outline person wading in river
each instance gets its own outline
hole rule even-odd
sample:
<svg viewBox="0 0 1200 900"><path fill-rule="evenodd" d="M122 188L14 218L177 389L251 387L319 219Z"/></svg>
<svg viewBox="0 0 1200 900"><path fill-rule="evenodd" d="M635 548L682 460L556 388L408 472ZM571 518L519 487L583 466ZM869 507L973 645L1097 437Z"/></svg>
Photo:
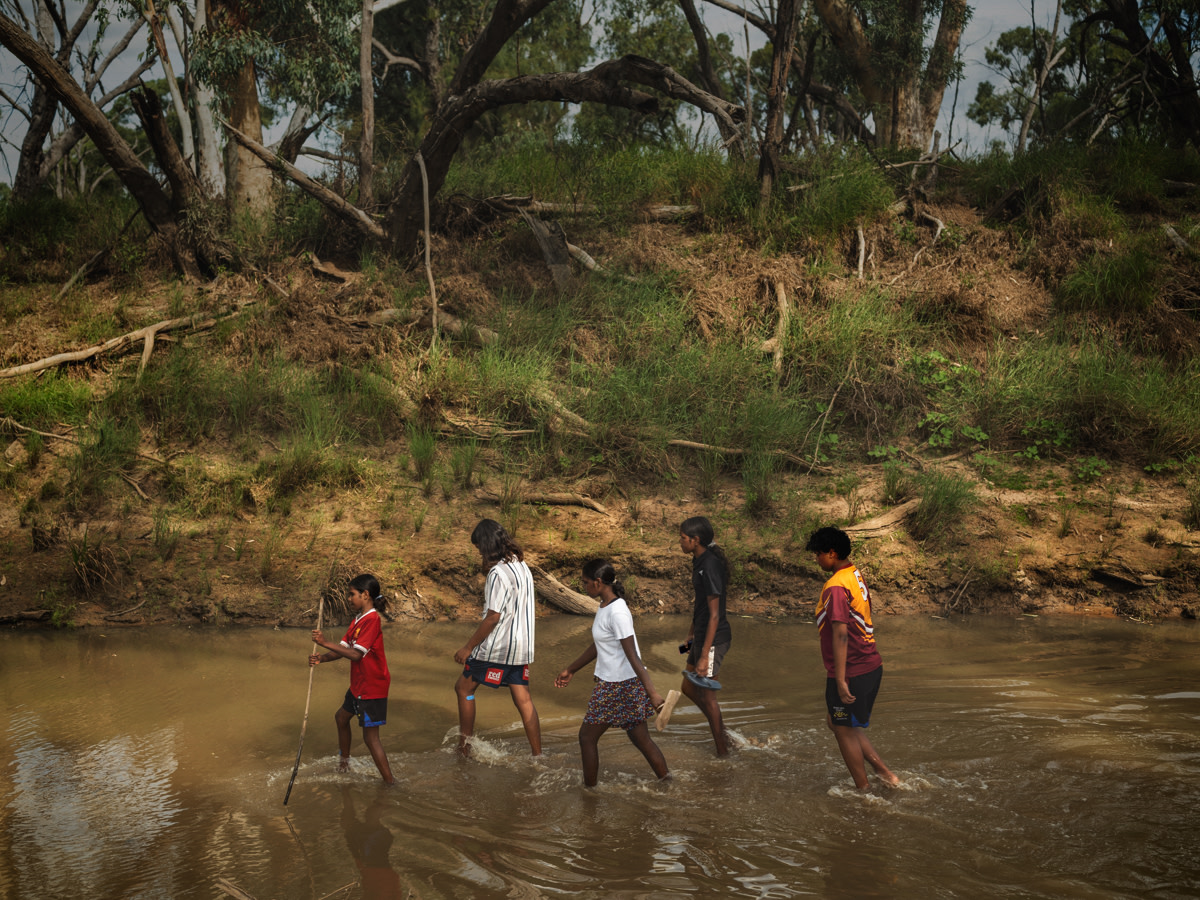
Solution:
<svg viewBox="0 0 1200 900"><path fill-rule="evenodd" d="M468 756L475 720L475 694L480 684L496 689L507 685L520 715L533 757L541 754L540 721L529 690L529 669L534 657L535 598L532 572L523 560L523 552L497 521L483 518L471 534L471 541L479 552L486 579L484 591L484 618L467 643L454 654L454 660L464 668L455 686L460 724L459 752Z"/></svg>
<svg viewBox="0 0 1200 900"><path fill-rule="evenodd" d="M595 664L593 690L579 734L585 786L592 787L598 782L598 740L612 725L621 728L646 759L659 780L669 777L668 766L661 751L651 738L646 723L664 703L640 657L632 615L624 598L625 592L610 561L594 558L583 565L582 585L586 593L600 602L591 630L592 642L578 658L559 673L555 680L555 687L566 688L575 673L594 660Z"/></svg>
<svg viewBox="0 0 1200 900"><path fill-rule="evenodd" d="M728 561L723 550L715 543L713 527L707 517L697 516L685 520L680 526L679 542L682 551L692 558L692 582L694 590L693 621L686 640L680 649L687 653L685 675L681 688L684 695L693 701L708 719L718 756L728 755L728 740L716 694L721 687L716 678L731 642L731 630L726 614L726 591L728 580Z"/></svg>
<svg viewBox="0 0 1200 900"><path fill-rule="evenodd" d="M818 566L830 575L822 590L815 613L823 662L827 672L826 690L827 724L833 733L842 756L858 790L870 788L864 764L869 763L881 779L890 786L899 785L899 779L885 764L867 737L866 732L883 673L882 660L875 644L870 594L859 571L849 560L851 545L849 535L835 527L825 527L813 532L805 548L814 554Z"/></svg>

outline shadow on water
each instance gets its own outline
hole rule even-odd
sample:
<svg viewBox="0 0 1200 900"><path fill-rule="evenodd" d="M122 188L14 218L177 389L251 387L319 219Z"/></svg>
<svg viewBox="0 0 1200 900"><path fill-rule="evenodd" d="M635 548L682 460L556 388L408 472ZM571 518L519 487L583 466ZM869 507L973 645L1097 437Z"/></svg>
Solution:
<svg viewBox="0 0 1200 900"><path fill-rule="evenodd" d="M582 789L576 736L591 684L551 688L553 674L578 653L580 620L542 620L533 689L543 725L544 757L533 761L512 704L501 693L480 702L476 757L464 762L454 751L453 653L463 628L431 625L386 632L395 674L384 740L398 784L384 788L356 729L350 771L339 773L332 717L347 686L348 669L323 665L316 677L302 763L288 808L281 805L294 759L307 682L307 633L203 629L71 634L0 634L0 897L213 898L227 882L255 899L344 897L484 898L737 896L762 898L841 897L1179 898L1200 896L1200 864L1193 847L1200 797L1200 629L1074 620L884 620L878 626L886 670L871 739L904 782L900 789L855 793L823 721L823 677L811 624L741 621L723 673L722 705L736 750L731 760L716 759L703 715L682 704L658 741L675 778L658 784L634 747L617 734L602 741L599 787ZM647 664L661 690L676 686L681 619L645 616L637 625Z"/></svg>

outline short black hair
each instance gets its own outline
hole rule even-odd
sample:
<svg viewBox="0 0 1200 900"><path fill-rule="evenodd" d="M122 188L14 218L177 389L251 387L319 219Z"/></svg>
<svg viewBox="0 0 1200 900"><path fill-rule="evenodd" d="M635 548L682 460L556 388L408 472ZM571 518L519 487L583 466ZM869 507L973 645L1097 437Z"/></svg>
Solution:
<svg viewBox="0 0 1200 900"><path fill-rule="evenodd" d="M851 550L851 541L847 533L839 528L832 526L826 526L815 531L810 537L806 545L806 550L815 553L821 553L832 550L837 554L838 558L844 560L849 557Z"/></svg>

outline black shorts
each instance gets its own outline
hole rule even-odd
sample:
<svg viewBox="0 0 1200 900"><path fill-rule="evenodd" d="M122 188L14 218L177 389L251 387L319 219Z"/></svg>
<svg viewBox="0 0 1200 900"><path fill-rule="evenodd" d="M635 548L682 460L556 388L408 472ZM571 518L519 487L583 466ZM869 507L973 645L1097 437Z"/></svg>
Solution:
<svg viewBox="0 0 1200 900"><path fill-rule="evenodd" d="M725 656L730 646L730 642L715 643L710 649L709 659L702 665L699 656L701 649L701 642L693 640L686 659L687 664L694 666L697 673L710 678L715 678L720 670Z"/></svg>
<svg viewBox="0 0 1200 900"><path fill-rule="evenodd" d="M463 670L463 675L471 679L480 685L498 689L503 686L529 686L529 664L522 664L510 665L477 660L473 658L469 658Z"/></svg>
<svg viewBox="0 0 1200 900"><path fill-rule="evenodd" d="M347 690L342 707L342 709L358 718L360 726L364 728L380 726L386 724L387 712L387 698L364 699L355 697L350 690Z"/></svg>
<svg viewBox="0 0 1200 900"><path fill-rule="evenodd" d="M883 671L882 664L876 669L861 675L851 677L847 680L850 692L855 698L854 703L849 705L843 704L838 693L836 679L827 678L825 696L828 713L833 726L868 728L872 709L880 687Z"/></svg>

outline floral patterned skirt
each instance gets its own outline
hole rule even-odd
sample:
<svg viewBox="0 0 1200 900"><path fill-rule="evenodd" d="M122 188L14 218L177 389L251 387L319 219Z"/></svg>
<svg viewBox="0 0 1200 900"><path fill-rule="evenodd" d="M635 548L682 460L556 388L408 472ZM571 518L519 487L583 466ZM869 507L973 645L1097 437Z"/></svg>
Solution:
<svg viewBox="0 0 1200 900"><path fill-rule="evenodd" d="M608 682L597 679L583 720L585 724L613 726L628 730L654 716L656 712L641 681L637 677L619 682Z"/></svg>

